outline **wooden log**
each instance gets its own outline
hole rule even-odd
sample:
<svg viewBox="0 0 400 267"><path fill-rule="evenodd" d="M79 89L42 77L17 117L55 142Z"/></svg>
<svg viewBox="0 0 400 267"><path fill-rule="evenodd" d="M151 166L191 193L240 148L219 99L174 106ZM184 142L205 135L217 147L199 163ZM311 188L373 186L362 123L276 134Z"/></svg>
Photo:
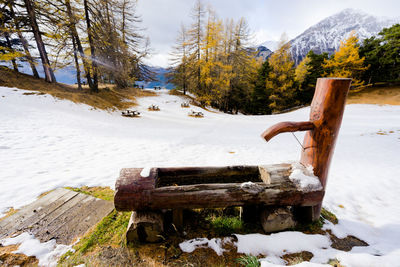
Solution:
<svg viewBox="0 0 400 267"><path fill-rule="evenodd" d="M325 190L327 180L328 172L336 141L340 127L344 111L346 98L351 84L351 79L345 78L319 78L317 81L316 90L311 104L310 121L297 123L293 124L293 122L280 123L271 127L261 135L267 142L274 136L283 132L288 132L308 130L304 138L303 145L303 150L301 156L300 163L305 166L312 165L315 174L319 179ZM310 220L317 220L320 215L322 201L312 208L311 216Z"/></svg>
<svg viewBox="0 0 400 267"><path fill-rule="evenodd" d="M162 236L160 235L164 232L163 221L163 216L161 212L155 211L133 211L128 225L128 229L126 233L126 237L127 243L137 241L144 242L148 242L152 243L162 241Z"/></svg>
<svg viewBox="0 0 400 267"><path fill-rule="evenodd" d="M116 209L121 211L142 210L148 210L184 208L211 208L250 205L254 204L275 205L284 206L289 205L310 206L315 205L322 200L324 193L322 187L313 191L304 191L299 188L289 180L290 170L291 166L288 164L281 164L277 166L272 165L269 175L271 182L270 184L262 182L259 176L258 166L251 166L250 170L256 170L258 182L221 183L213 174L220 173L222 181L226 178L220 168L206 168L202 171L197 168L188 168L181 172L181 169L151 169L149 177L140 177L141 169L125 169L121 171L121 176L117 181L114 202ZM162 176L167 173L171 174L174 170L177 171L177 177L183 178L178 174L186 173L210 173L208 183L202 184L193 184L189 181L184 183L184 185L179 185L180 180L174 181L179 184L169 185L172 180L170 176ZM235 174L235 168L231 169L225 168L228 172L231 171ZM269 166L262 167L268 172ZM234 179L242 177L233 175ZM166 177L167 183L161 181ZM159 187L161 185L167 185Z"/></svg>
<svg viewBox="0 0 400 267"><path fill-rule="evenodd" d="M286 230L295 227L296 223L292 209L289 207L265 207L261 213L260 218L262 227L266 233L275 232Z"/></svg>

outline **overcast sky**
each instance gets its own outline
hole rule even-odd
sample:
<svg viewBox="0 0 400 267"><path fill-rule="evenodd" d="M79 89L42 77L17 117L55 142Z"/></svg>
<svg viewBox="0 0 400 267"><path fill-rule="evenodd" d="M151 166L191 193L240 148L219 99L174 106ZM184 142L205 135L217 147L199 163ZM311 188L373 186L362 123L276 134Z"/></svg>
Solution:
<svg viewBox="0 0 400 267"><path fill-rule="evenodd" d="M346 8L350 8L359 9L373 15L389 17L400 17L400 0L274 0L202 0L206 5L210 4L216 12L219 18L223 19L228 18L238 19L243 16L247 21L254 37L254 43L258 44L268 40L279 40L281 34L285 32L291 40L309 27L317 23L321 20ZM146 29L143 33L149 37L153 51L152 56L145 61L151 65L164 67L168 66L168 55L175 41L177 33L181 23L188 25L192 22L190 15L196 0L138 0L137 10L143 21L142 26Z"/></svg>

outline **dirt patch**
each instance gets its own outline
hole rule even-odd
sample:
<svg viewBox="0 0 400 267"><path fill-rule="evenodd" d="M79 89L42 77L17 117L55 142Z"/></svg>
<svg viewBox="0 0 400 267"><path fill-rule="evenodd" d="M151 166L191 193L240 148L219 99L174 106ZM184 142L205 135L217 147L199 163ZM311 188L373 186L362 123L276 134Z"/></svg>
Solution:
<svg viewBox="0 0 400 267"><path fill-rule="evenodd" d="M332 241L332 248L338 249L339 250L348 252L349 251L354 247L357 246L368 246L368 243L353 236L348 236L342 239L339 238L335 236L329 231L326 231L329 233L331 241Z"/></svg>
<svg viewBox="0 0 400 267"><path fill-rule="evenodd" d="M27 256L23 254L15 254L11 252L14 251L18 249L18 245L13 245L4 247L0 245L0 266L22 266L20 267L29 266L37 266L38 264L38 260L33 256Z"/></svg>
<svg viewBox="0 0 400 267"><path fill-rule="evenodd" d="M373 104L386 105L384 104L391 105L400 105L400 87L369 87L357 92L350 92L348 97L347 104Z"/></svg>
<svg viewBox="0 0 400 267"><path fill-rule="evenodd" d="M287 263L287 265L293 265L298 264L304 261L310 261L313 256L312 252L304 251L303 252L297 253L287 254L282 256L282 259L286 261Z"/></svg>

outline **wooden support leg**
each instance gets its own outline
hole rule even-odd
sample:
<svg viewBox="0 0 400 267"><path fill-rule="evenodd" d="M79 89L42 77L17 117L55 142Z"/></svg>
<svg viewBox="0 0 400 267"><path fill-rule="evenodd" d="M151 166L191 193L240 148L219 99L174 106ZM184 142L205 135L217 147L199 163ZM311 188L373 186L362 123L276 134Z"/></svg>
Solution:
<svg viewBox="0 0 400 267"><path fill-rule="evenodd" d="M289 207L265 207L261 213L260 217L262 226L265 232L274 232L286 230L292 228L296 225L292 209Z"/></svg>
<svg viewBox="0 0 400 267"><path fill-rule="evenodd" d="M321 208L321 204L319 205L314 206L294 207L294 215L297 221L301 223L310 223L319 219L320 215Z"/></svg>
<svg viewBox="0 0 400 267"><path fill-rule="evenodd" d="M128 229L126 235L127 243L134 241L147 242L158 242L162 239L161 235L164 229L163 224L163 216L161 212L155 211L133 211L128 225Z"/></svg>
<svg viewBox="0 0 400 267"><path fill-rule="evenodd" d="M183 228L183 209L177 208L172 210L172 219L173 223L177 229L177 230L181 231Z"/></svg>

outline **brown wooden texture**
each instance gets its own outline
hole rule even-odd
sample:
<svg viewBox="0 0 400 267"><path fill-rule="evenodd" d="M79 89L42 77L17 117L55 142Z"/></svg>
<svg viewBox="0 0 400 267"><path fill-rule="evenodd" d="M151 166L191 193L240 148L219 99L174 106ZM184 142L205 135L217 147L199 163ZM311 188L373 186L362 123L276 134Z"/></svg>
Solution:
<svg viewBox="0 0 400 267"><path fill-rule="evenodd" d="M286 132L304 131L311 130L315 127L313 123L309 121L304 121L306 122L283 122L276 124L268 129L262 133L262 136L267 142L275 136L281 133Z"/></svg>
<svg viewBox="0 0 400 267"><path fill-rule="evenodd" d="M307 130L307 125L314 125L306 134L303 143L304 148L302 152L300 161L304 166L311 165L315 174L319 179L325 190L330 163L334 150L336 141L339 131L344 111L346 98L351 84L351 79L345 78L318 78L316 88L311 106L310 121L294 124L296 126L292 126L293 122L285 122L274 125L262 134L262 137L268 141L271 138L277 134L284 132L291 132L299 130ZM314 207L312 219L314 220L319 218L321 206L322 202Z"/></svg>
<svg viewBox="0 0 400 267"><path fill-rule="evenodd" d="M140 177L141 169L125 169L121 171L121 177L117 180L115 198L114 202L116 209L121 211L140 210L174 209L179 208L211 208L237 206L253 204L276 205L289 205L310 206L318 204L322 200L324 192L322 188L311 191L305 191L293 184L288 178L291 172L291 164L280 164L260 167L268 178L270 183L263 183L258 166L242 166L218 168L186 168L180 173L181 169L153 168L149 177ZM182 179L181 173L191 173L195 178L197 173L208 173L203 184L197 183L197 178L191 181ZM239 170L243 170L243 173L252 173L253 177L247 176L247 181L253 182L247 183L237 178L244 178L237 175ZM170 184L174 172L176 177L175 184ZM229 184L229 175L234 177ZM216 172L220 176L215 176ZM166 181L161 180L166 177Z"/></svg>
<svg viewBox="0 0 400 267"><path fill-rule="evenodd" d="M113 206L112 202L99 199L93 197L85 194L79 193L62 188L58 188L28 205L22 208L16 213L0 221L0 239L7 237L23 232L27 232L31 233L42 242L46 242L52 239L56 240L57 244L63 244L68 245L75 239L83 235L86 231L92 227L113 210Z"/></svg>

